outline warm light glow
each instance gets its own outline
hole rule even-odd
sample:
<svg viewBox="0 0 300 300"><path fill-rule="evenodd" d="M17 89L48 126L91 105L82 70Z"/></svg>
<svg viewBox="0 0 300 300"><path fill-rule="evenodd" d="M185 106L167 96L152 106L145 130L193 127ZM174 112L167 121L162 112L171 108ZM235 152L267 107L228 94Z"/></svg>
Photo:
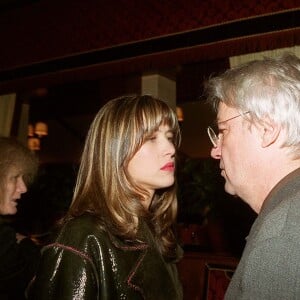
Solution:
<svg viewBox="0 0 300 300"><path fill-rule="evenodd" d="M32 124L29 124L28 127L28 135L29 137L33 137L34 135L34 128Z"/></svg>
<svg viewBox="0 0 300 300"><path fill-rule="evenodd" d="M28 140L28 148L33 151L41 150L40 149L40 140L37 138L33 137L29 137Z"/></svg>
<svg viewBox="0 0 300 300"><path fill-rule="evenodd" d="M176 112L177 116L179 122L182 122L184 119L183 111L181 107L177 106L176 108Z"/></svg>
<svg viewBox="0 0 300 300"><path fill-rule="evenodd" d="M35 134L36 134L40 137L48 135L48 127L46 123L42 122L37 122L35 126Z"/></svg>
<svg viewBox="0 0 300 300"><path fill-rule="evenodd" d="M44 136L48 135L48 127L46 123L42 122L37 122L34 127L32 124L28 124L28 139L27 144L28 142L28 148L33 151L35 151L40 150L41 146L41 138Z"/></svg>

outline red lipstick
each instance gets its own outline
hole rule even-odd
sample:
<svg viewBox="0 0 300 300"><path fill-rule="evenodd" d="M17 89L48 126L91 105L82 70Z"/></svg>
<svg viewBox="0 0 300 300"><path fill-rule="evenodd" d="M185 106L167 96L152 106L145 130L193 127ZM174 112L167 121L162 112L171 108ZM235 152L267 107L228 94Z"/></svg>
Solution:
<svg viewBox="0 0 300 300"><path fill-rule="evenodd" d="M165 164L161 169L161 170L166 171L174 171L175 167L175 164L172 162Z"/></svg>

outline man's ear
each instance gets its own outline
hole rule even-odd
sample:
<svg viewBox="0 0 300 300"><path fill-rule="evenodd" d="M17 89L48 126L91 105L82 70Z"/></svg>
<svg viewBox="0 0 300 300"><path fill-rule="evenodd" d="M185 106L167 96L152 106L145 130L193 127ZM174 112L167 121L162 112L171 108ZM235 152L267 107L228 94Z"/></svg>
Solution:
<svg viewBox="0 0 300 300"><path fill-rule="evenodd" d="M269 119L265 119L261 125L261 129L260 127L261 132L261 136L262 140L261 145L263 147L267 147L274 143L278 138L280 131L280 126L273 121Z"/></svg>

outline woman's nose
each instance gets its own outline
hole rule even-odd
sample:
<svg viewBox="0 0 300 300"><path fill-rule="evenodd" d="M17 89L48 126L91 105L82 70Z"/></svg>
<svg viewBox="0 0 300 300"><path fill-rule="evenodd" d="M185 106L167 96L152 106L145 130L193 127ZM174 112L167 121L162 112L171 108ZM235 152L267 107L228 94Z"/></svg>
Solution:
<svg viewBox="0 0 300 300"><path fill-rule="evenodd" d="M173 143L171 143L170 147L170 151L169 149L171 155L173 155L171 156L175 155L176 149L175 151L175 147Z"/></svg>
<svg viewBox="0 0 300 300"><path fill-rule="evenodd" d="M27 191L27 187L24 181L23 177L19 177L21 178L18 178L18 184L17 186L18 192L22 193L26 193Z"/></svg>
<svg viewBox="0 0 300 300"><path fill-rule="evenodd" d="M166 154L171 154L171 156L175 155L176 150L174 144L168 140L166 146L165 150Z"/></svg>

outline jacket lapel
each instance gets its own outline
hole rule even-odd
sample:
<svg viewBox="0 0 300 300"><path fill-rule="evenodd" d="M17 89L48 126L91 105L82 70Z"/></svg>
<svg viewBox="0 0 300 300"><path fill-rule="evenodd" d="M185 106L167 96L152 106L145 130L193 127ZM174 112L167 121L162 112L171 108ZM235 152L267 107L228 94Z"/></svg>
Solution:
<svg viewBox="0 0 300 300"><path fill-rule="evenodd" d="M123 256L126 258L126 275L124 272L124 279L129 289L130 289L141 294L144 299L177 299L177 294L173 287L179 283L175 281L173 267L165 261L155 244L154 238L148 227L145 223L141 223L138 235L138 239L134 241L127 241L125 242L112 236L111 239L116 248L117 248L125 252ZM147 285L147 290L142 288ZM152 286L154 288L148 288Z"/></svg>

